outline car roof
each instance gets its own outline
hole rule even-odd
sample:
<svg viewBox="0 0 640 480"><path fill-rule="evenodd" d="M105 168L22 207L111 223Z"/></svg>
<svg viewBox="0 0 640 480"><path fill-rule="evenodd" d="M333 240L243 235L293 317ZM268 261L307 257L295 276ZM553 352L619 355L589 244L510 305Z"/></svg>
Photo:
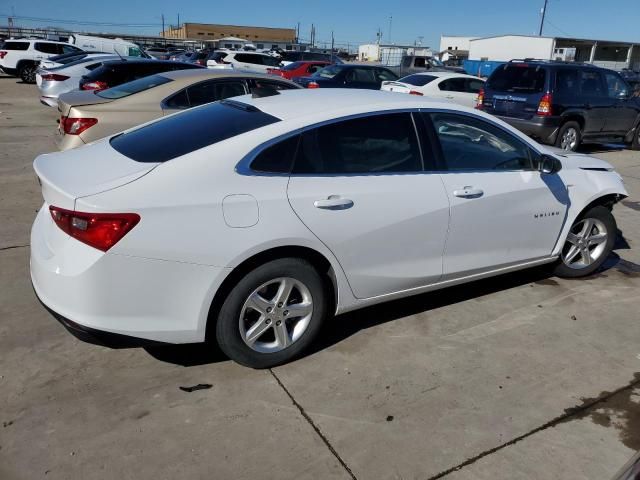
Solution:
<svg viewBox="0 0 640 480"><path fill-rule="evenodd" d="M168 60L149 59L138 57L128 57L131 58L136 58L134 59L128 59L123 57L122 61L121 59L105 62L103 63L106 65L113 66L133 64L139 64L150 63L159 64L176 65L180 65L184 63ZM192 66L192 64L188 64L188 65Z"/></svg>
<svg viewBox="0 0 640 480"><path fill-rule="evenodd" d="M299 86L281 77L272 75L255 73L234 69L204 69L199 69L177 70L159 73L158 75L177 81L183 81L190 84L192 80L215 78L252 78L264 80L274 80L280 82ZM177 62L171 62L173 65Z"/></svg>
<svg viewBox="0 0 640 480"><path fill-rule="evenodd" d="M406 75L404 78L417 75L422 76L430 76L438 78L458 77L479 79L479 77L474 76L463 73L453 72L418 72L412 74Z"/></svg>
<svg viewBox="0 0 640 480"><path fill-rule="evenodd" d="M471 109L436 100L410 95L405 95L377 90L353 89L335 89L304 89L279 91L278 95L256 98L249 95L234 98L233 100L255 107L263 112L283 120L293 120L299 118L313 116L317 117L317 121L322 121L340 116L354 115L368 112L417 108L429 108L458 109L462 111L471 111Z"/></svg>

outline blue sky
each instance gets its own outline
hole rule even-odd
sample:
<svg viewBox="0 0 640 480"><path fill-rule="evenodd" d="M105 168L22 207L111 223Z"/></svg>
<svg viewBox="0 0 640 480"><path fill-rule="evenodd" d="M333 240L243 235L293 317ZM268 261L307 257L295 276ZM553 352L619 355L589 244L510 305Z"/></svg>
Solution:
<svg viewBox="0 0 640 480"><path fill-rule="evenodd" d="M31 26L56 25L72 29L111 32L120 31L152 34L160 31L160 15L164 13L167 23L176 23L179 12L181 21L281 27L293 27L301 22L301 38L308 38L311 24L316 24L316 39L330 42L332 29L337 42L355 44L375 41L377 29L381 27L385 43L389 36L389 15L393 16L391 42L412 44L421 36L424 44L438 49L440 34L484 36L508 33L527 34L537 33L543 0L404 0L400 2L385 0L352 1L324 0L300 0L293 2L271 2L267 0L243 0L239 2L203 0L109 0L105 2L95 2L83 0L0 0L0 15L11 14L12 6L16 16L52 19L47 21L34 21L16 20L17 25ZM549 0L548 20L544 33L551 36L567 36L640 42L640 15L638 11L638 0ZM96 26L63 24L53 21L58 19L133 24L141 26ZM6 25L6 18L0 17L0 22Z"/></svg>

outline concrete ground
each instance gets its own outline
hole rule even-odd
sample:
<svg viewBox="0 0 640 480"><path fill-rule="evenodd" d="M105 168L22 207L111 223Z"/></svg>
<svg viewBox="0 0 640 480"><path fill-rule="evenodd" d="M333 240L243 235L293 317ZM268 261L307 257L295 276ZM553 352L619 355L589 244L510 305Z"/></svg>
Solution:
<svg viewBox="0 0 640 480"><path fill-rule="evenodd" d="M522 272L363 310L332 320L311 355L274 370L254 371L237 365L202 347L113 350L85 344L72 337L39 305L31 289L28 272L29 228L42 197L30 163L37 154L53 150L56 112L38 103L36 87L0 76L0 422L0 479L174 479L178 478L371 479L608 479L640 448L640 250L640 153L608 147L587 150L613 163L624 178L631 196L614 209L621 232L615 251L603 271L588 279L572 281L549 277L541 270ZM178 387L209 383L212 387L188 393Z"/></svg>

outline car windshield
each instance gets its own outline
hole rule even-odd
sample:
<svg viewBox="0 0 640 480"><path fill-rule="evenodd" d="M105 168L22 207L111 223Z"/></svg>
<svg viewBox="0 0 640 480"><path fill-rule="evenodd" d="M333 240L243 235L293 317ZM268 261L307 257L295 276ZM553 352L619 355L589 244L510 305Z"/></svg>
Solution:
<svg viewBox="0 0 640 480"><path fill-rule="evenodd" d="M331 79L333 78L340 73L343 68L335 65L324 68L316 73L312 76L317 77Z"/></svg>
<svg viewBox="0 0 640 480"><path fill-rule="evenodd" d="M279 121L279 119L243 103L226 100L221 102L214 102L173 115L126 133L111 138L110 143L115 150L135 161L147 163L158 163L167 161L233 137Z"/></svg>
<svg viewBox="0 0 640 480"><path fill-rule="evenodd" d="M130 82L119 85L115 87L96 92L97 95L103 98L116 99L126 97L158 86L173 81L172 79L159 75L153 75L145 77Z"/></svg>
<svg viewBox="0 0 640 480"><path fill-rule="evenodd" d="M295 70L302 66L303 64L303 62L294 62L290 64L289 64L282 68L282 70L289 71Z"/></svg>
<svg viewBox="0 0 640 480"><path fill-rule="evenodd" d="M541 93L544 89L546 77L546 69L538 65L529 65L521 63L511 63L499 67L491 76L487 82L487 87L497 91L531 93Z"/></svg>
<svg viewBox="0 0 640 480"><path fill-rule="evenodd" d="M437 78L437 77L430 75L418 74L414 74L402 78L397 81L405 83L416 86L423 86L431 82Z"/></svg>

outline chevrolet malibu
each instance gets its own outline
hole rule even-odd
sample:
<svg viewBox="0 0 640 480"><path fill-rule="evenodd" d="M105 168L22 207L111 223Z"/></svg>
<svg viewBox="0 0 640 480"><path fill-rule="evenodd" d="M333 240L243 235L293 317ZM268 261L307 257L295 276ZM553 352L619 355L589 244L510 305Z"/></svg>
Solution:
<svg viewBox="0 0 640 480"><path fill-rule="evenodd" d="M454 104L385 92L323 89L271 92L212 103L148 123L75 150L38 156L34 164L45 201L34 222L31 237L31 275L36 294L57 319L81 339L109 345L216 342L231 359L249 367L264 368L290 361L308 348L330 315L537 265L549 264L557 276L584 277L599 268L612 250L617 228L611 208L627 194L620 177L607 162L588 156L551 151L494 117Z"/></svg>

